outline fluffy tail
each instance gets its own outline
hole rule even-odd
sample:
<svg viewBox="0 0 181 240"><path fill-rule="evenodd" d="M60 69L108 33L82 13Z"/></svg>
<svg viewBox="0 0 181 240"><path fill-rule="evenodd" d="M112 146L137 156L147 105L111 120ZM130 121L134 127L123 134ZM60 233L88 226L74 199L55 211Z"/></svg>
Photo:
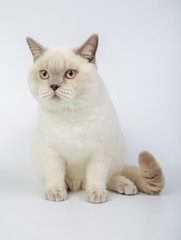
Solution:
<svg viewBox="0 0 181 240"><path fill-rule="evenodd" d="M143 192L151 195L155 195L159 194L162 190L164 186L165 180L164 182L164 177L161 169L159 165L151 154L145 151L139 154L139 160L138 158L139 163L139 167L125 166L121 174L131 180L137 187L140 192Z"/></svg>

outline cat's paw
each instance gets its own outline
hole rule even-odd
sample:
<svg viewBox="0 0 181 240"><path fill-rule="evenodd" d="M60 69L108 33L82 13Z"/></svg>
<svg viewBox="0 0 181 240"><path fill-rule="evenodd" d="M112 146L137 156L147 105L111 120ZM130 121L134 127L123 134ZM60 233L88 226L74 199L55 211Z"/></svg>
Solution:
<svg viewBox="0 0 181 240"><path fill-rule="evenodd" d="M106 201L107 197L107 191L105 190L98 190L92 189L94 190L87 190L86 193L87 201L93 203L102 203Z"/></svg>
<svg viewBox="0 0 181 240"><path fill-rule="evenodd" d="M118 188L117 189L118 192L125 195L133 195L137 194L138 191L136 186L130 181L131 182L123 183L119 184Z"/></svg>
<svg viewBox="0 0 181 240"><path fill-rule="evenodd" d="M47 200L54 201L62 201L67 199L67 192L65 188L50 188L52 189L47 189L45 192L45 196Z"/></svg>

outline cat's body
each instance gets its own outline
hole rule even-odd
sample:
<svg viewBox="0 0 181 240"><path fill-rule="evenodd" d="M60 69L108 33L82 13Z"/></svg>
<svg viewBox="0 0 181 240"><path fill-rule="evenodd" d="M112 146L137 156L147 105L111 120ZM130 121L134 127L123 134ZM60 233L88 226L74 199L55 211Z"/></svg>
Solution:
<svg viewBox="0 0 181 240"><path fill-rule="evenodd" d="M30 71L29 78L29 84L32 93L38 101L39 105L38 112L38 120L34 129L31 148L32 158L36 166L44 176L46 184L45 189L46 198L50 200L54 200L58 201L66 199L68 189L75 191L82 189L86 191L88 201L95 203L104 202L106 199L106 188L120 193L129 194L137 194L137 189L133 182L135 182L139 190L152 194L161 192L164 183L162 174L158 164L149 153L142 153L143 165L146 163L146 167L150 168L148 163L152 162L159 178L155 186L151 188L152 182L146 184L139 168L132 169L128 167L123 169L125 153L124 141L119 126L117 116L106 89L100 77L99 77L95 63L95 56L98 38L94 34L86 43L79 48L52 48L46 49L31 39L27 39L34 58L35 62ZM125 178L129 174L129 179ZM151 173L153 169L151 166Z"/></svg>
<svg viewBox="0 0 181 240"><path fill-rule="evenodd" d="M103 157L105 153L106 162L103 161L104 167L109 168L108 175L112 175L118 169L122 171L124 159L124 144L123 139L119 130L116 114L110 101L105 104L104 97L102 97L102 103L100 100L99 106L95 105L92 106L79 111L78 110L74 111L69 106L65 104L65 109L62 109L58 112L51 112L39 107L38 114L39 120L34 130L33 138L32 142L33 146L32 150L36 152L36 156L35 163L41 165L40 148L45 148L45 144L42 138L46 138L46 144L51 145L54 150L66 163L66 172L65 177L67 185L71 190L75 191L81 188L82 184L85 186L85 176L87 163L94 153L100 151ZM103 95L96 95L100 98ZM43 170L41 166L39 170ZM111 130L111 136L109 133ZM65 116L65 111L67 112Z"/></svg>

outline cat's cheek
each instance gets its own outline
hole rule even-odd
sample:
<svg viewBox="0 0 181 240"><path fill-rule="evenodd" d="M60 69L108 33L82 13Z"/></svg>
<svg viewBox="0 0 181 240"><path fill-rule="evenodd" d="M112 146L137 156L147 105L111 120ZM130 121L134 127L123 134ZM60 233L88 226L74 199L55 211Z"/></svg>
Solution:
<svg viewBox="0 0 181 240"><path fill-rule="evenodd" d="M67 79L64 78L63 83L66 84L68 83Z"/></svg>
<svg viewBox="0 0 181 240"><path fill-rule="evenodd" d="M68 79L64 78L63 82L68 85L68 84L72 84L75 80L75 78L73 79Z"/></svg>

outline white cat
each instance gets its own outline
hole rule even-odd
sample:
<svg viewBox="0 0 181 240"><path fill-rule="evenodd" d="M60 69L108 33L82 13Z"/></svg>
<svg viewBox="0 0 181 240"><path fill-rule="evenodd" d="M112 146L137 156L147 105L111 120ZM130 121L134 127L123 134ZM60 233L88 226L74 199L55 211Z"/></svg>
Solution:
<svg viewBox="0 0 181 240"><path fill-rule="evenodd" d="M77 191L83 188L86 192L87 201L94 203L106 202L107 189L128 195L136 194L137 190L150 194L158 194L162 189L164 185L164 180L161 169L158 164L148 152L141 153L139 157L140 168L134 167L124 166L125 150L124 141L120 130L117 116L104 84L98 74L95 61L95 57L98 44L98 36L94 34L80 47L72 47L46 48L30 38L26 38L34 58L34 63L29 72L29 86L33 96L38 100L38 119L33 134L31 150L33 161L45 178L45 195L48 200L61 201L67 199L67 190Z"/></svg>

